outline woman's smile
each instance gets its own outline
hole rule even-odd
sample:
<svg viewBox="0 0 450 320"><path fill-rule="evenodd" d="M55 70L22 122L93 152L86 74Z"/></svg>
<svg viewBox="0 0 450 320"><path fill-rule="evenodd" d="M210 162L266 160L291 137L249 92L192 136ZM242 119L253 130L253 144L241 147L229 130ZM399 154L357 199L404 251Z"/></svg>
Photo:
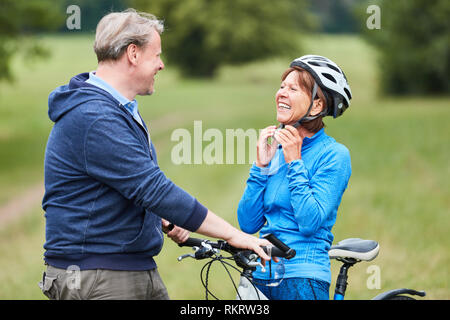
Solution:
<svg viewBox="0 0 450 320"><path fill-rule="evenodd" d="M278 107L277 109L281 112L285 112L291 110L291 106L285 103L281 102L278 103Z"/></svg>

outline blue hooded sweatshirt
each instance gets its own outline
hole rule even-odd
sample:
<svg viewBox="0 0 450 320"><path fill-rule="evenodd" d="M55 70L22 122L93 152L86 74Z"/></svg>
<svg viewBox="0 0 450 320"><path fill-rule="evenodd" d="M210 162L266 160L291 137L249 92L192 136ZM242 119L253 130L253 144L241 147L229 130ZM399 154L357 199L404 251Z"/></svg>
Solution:
<svg viewBox="0 0 450 320"><path fill-rule="evenodd" d="M68 85L59 86L49 96L49 117L55 123L48 140L45 155L45 194L42 203L46 219L46 237L44 259L50 265L60 268L76 265L81 269L148 270L156 267L153 257L160 252L163 242L160 217L191 231L196 231L206 217L207 209L194 198L169 180L159 168L154 147L149 139L145 125L141 126L125 108L108 92L86 82L89 77L88 72L72 77Z"/></svg>

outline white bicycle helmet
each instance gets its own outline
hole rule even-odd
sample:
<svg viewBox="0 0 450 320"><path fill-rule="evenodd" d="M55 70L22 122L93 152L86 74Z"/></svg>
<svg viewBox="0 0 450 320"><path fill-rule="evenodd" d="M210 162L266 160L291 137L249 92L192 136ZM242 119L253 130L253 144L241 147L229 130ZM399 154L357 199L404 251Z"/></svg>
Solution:
<svg viewBox="0 0 450 320"><path fill-rule="evenodd" d="M331 60L325 57L317 55L305 55L292 61L290 67L298 66L309 72L314 78L319 87L321 88L327 98L327 104L328 108L326 113L321 115L329 115L335 118L341 115L349 107L351 98L352 98L350 87L343 71ZM307 115L309 117L309 111Z"/></svg>

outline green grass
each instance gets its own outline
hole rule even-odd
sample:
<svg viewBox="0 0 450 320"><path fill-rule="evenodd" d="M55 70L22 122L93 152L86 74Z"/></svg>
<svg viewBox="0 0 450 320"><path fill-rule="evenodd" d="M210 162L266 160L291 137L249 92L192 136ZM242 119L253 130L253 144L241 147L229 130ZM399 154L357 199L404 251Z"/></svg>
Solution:
<svg viewBox="0 0 450 320"><path fill-rule="evenodd" d="M1 269L0 276L0 281L2 284L0 290L0 299L41 299L45 298L38 287L38 283L42 278L42 272L45 270L42 257L44 251L42 245L45 240L45 223L43 215L37 206L20 219L10 224L0 232L0 265Z"/></svg>
<svg viewBox="0 0 450 320"><path fill-rule="evenodd" d="M308 51L328 56L341 65L350 81L354 98L351 107L341 119L326 119L327 133L348 147L352 157L352 177L343 198L334 232L336 241L351 237L374 239L380 242L380 254L373 262L356 264L350 271L348 299L368 299L386 290L403 287L426 290L430 299L450 299L448 215L450 204L449 127L445 124L450 115L449 97L390 98L378 95L376 57L371 48L357 37L316 35L305 42ZM249 165L174 165L171 160L171 150L175 144L169 137L175 128L185 128L192 131L194 120L202 120L203 129L218 128L224 135L227 128L260 129L275 122L274 97L281 75L289 61L273 59L237 67L224 67L215 81L182 80L169 64L157 77L156 92L152 97L139 97L140 110L151 131L152 138L157 148L160 168L176 183L195 196L210 209L236 225L236 208L245 186ZM47 116L47 96L56 86L66 83L74 74L95 69L95 57L92 51L92 37L84 36L49 37L43 39L53 50L52 59L30 66L15 60L16 83L12 86L3 84L0 89L0 205L42 179L45 143L52 124ZM44 299L37 286L43 268L42 259L45 224L42 211L37 203L24 218L0 230L0 299ZM191 260L177 262L175 257L188 251L167 240L161 253L157 258L160 272L173 299L203 299L205 295L198 276L203 263ZM223 298L233 299L235 294L221 266L213 267L210 281L213 291ZM365 285L369 275L366 271L369 265L378 265L381 271L381 290L368 290ZM339 264L332 262L333 277L332 292Z"/></svg>

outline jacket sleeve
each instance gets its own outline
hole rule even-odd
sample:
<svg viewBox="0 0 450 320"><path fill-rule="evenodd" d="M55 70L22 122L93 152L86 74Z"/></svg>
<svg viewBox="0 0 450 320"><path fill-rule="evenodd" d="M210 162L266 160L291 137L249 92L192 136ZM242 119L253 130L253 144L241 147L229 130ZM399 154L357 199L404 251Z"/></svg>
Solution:
<svg viewBox="0 0 450 320"><path fill-rule="evenodd" d="M175 224L191 231L196 231L205 218L208 210L199 203L196 199L180 188L167 178L154 161L152 161L137 135L130 127L128 123L119 117L104 117L96 120L91 124L86 134L84 147L86 172L92 177L114 189L127 199L134 202L134 204L149 210Z"/></svg>
<svg viewBox="0 0 450 320"><path fill-rule="evenodd" d="M264 203L264 193L267 181L268 175L263 173L261 169L254 164L250 169L250 173L244 193L239 203L237 212L239 225L242 231L252 234L260 230L264 225L266 221L264 214L265 214L263 205Z"/></svg>
<svg viewBox="0 0 450 320"><path fill-rule="evenodd" d="M324 221L329 218L331 214L337 210L351 174L350 156L348 150L343 147L336 151L326 153L322 158L320 167L317 170L310 178L306 168L302 160L295 160L290 163L287 176L289 181L290 199L294 212L295 218L299 226L299 230L306 236L312 235L322 226Z"/></svg>

